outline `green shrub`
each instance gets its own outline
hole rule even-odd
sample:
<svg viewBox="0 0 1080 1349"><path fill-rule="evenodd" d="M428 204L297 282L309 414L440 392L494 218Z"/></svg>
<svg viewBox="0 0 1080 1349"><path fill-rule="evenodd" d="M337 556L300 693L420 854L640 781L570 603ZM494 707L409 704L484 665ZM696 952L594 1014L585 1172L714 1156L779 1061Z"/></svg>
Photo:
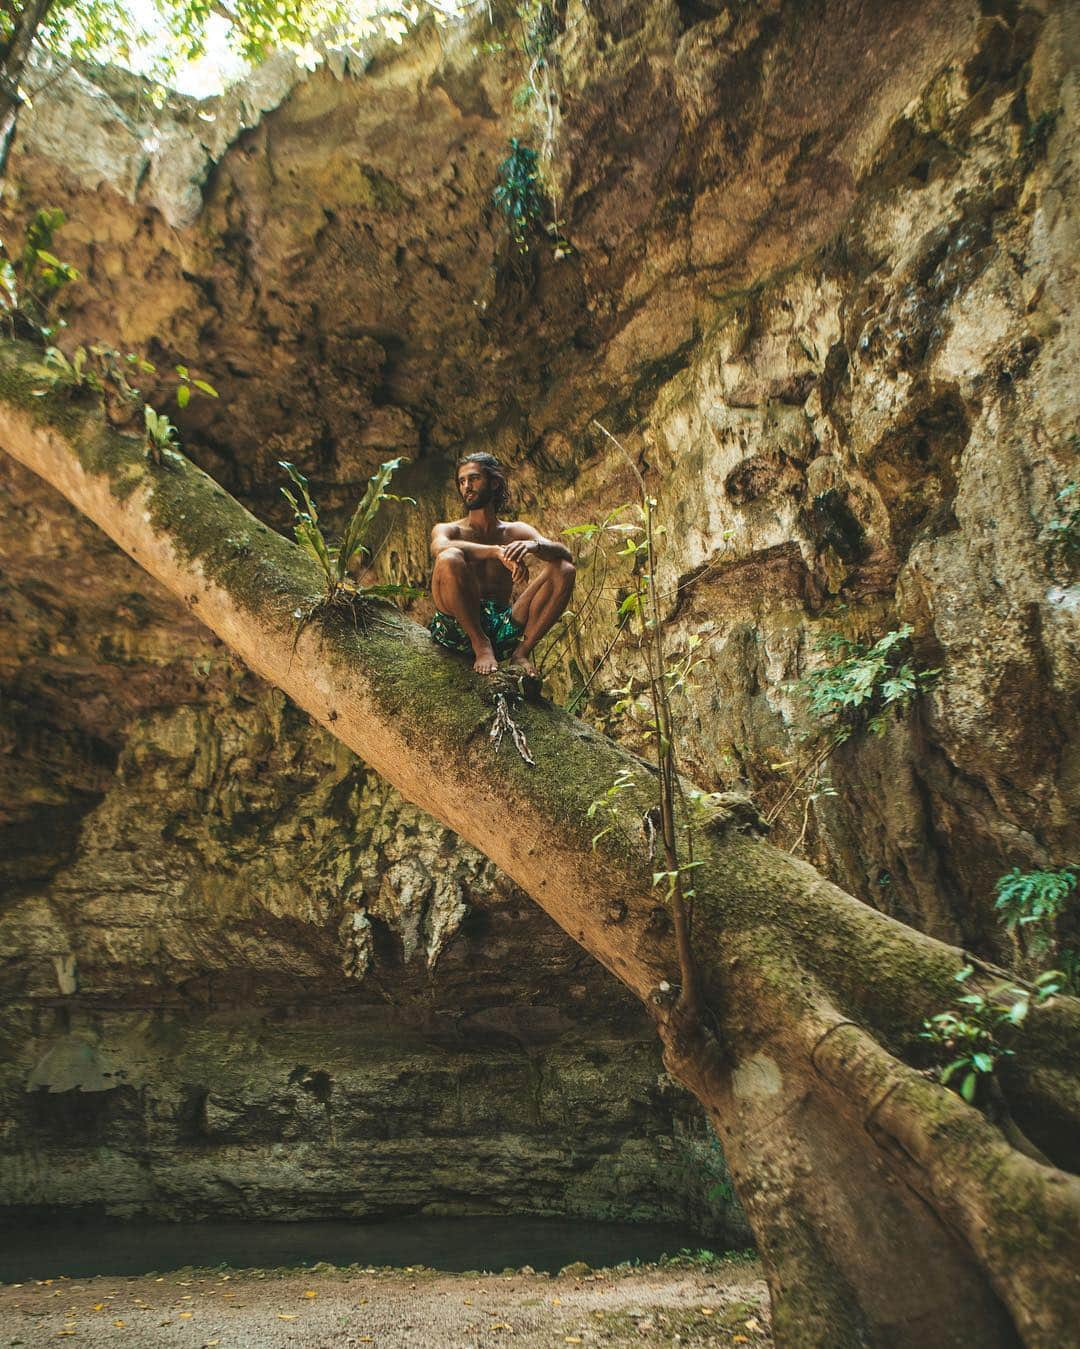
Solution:
<svg viewBox="0 0 1080 1349"><path fill-rule="evenodd" d="M59 259L52 251L53 237L66 221L65 213L59 208L41 208L27 226L21 249L13 255L0 240L0 311L4 312L10 334L47 341L62 324L53 320L55 299L65 286L79 279L80 274L74 266Z"/></svg>
<svg viewBox="0 0 1080 1349"><path fill-rule="evenodd" d="M985 994L974 992L956 995L955 1007L924 1020L921 1036L951 1061L936 1071L942 1085L950 1085L970 1104L976 1103L981 1083L989 1080L1001 1059L1015 1055L1015 1051L999 1039L1003 1032L1016 1031L1023 1026L1032 1004L1039 1005L1061 989L1061 973L1049 970L1038 977L1030 989L1001 983ZM963 986L973 973L973 966L967 965L954 977Z"/></svg>
<svg viewBox="0 0 1080 1349"><path fill-rule="evenodd" d="M386 489L394 473L404 461L398 458L383 463L371 479L347 526L339 544L328 543L320 524L318 508L310 493L308 479L286 460L278 462L299 490L303 506L288 488L280 488L294 512L293 531L297 543L318 565L324 576L326 588L324 603L334 603L350 597L410 597L420 592L404 585L394 584L359 587L350 581L349 575L352 562L372 555L367 539L384 501L400 501L415 505L415 499L391 494Z"/></svg>
<svg viewBox="0 0 1080 1349"><path fill-rule="evenodd" d="M810 712L831 734L835 744L841 743L863 727L877 736L884 731L889 711L903 712L941 674L939 669L920 670L915 664L911 649L912 626L905 624L869 646L835 633L818 641L816 649L831 653L838 658L825 668L812 671L791 687L806 699Z"/></svg>
<svg viewBox="0 0 1080 1349"><path fill-rule="evenodd" d="M542 224L544 209L544 198L539 186L538 152L520 143L516 138L510 138L511 153L498 166L499 182L493 193L492 201L503 213L507 219L512 237L520 250L524 252L528 250L530 234Z"/></svg>
<svg viewBox="0 0 1080 1349"><path fill-rule="evenodd" d="M1057 921L1069 898L1077 889L1078 873L1074 867L1064 867L1055 871L1036 870L1024 872L1014 868L998 880L995 887L995 905L1007 930L1012 931L1023 925Z"/></svg>

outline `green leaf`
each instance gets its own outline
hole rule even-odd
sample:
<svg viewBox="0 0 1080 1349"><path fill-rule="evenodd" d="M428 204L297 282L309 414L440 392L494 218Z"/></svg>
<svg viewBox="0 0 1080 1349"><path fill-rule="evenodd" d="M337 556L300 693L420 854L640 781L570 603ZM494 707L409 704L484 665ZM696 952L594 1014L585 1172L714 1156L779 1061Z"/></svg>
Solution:
<svg viewBox="0 0 1080 1349"><path fill-rule="evenodd" d="M213 398L218 398L219 394L217 390L206 381L199 379L192 380L194 386L202 392Z"/></svg>
<svg viewBox="0 0 1080 1349"><path fill-rule="evenodd" d="M941 1070L939 1079L942 1085L947 1085L951 1077L961 1068L966 1066L970 1061L966 1056L955 1060L946 1067Z"/></svg>
<svg viewBox="0 0 1080 1349"><path fill-rule="evenodd" d="M977 1075L973 1070L965 1076L961 1085L960 1093L964 1100L971 1104L974 1102L977 1088Z"/></svg>
<svg viewBox="0 0 1080 1349"><path fill-rule="evenodd" d="M994 1066L994 1061L989 1054L978 1052L972 1055L972 1063L979 1072L984 1073L989 1073L993 1072Z"/></svg>
<svg viewBox="0 0 1080 1349"><path fill-rule="evenodd" d="M176 391L176 402L181 409L185 408L189 403L191 395L191 390L188 385L184 384L178 387Z"/></svg>

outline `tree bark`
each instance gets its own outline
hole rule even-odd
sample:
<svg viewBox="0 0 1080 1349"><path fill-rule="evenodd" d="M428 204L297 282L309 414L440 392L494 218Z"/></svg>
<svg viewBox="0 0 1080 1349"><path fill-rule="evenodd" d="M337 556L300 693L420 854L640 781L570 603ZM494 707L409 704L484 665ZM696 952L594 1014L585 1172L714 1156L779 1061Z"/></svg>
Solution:
<svg viewBox="0 0 1080 1349"><path fill-rule="evenodd" d="M1046 1165L1015 1149L988 1119L910 1064L922 1018L950 1005L963 954L860 903L757 835L754 814L734 799L697 841L694 946L707 1025L691 1035L675 1025L661 981L679 981L670 917L654 889L639 819L657 800L655 769L550 704L531 704L518 711L538 768L490 747L491 686L390 608L365 623L334 609L300 623L323 587L313 565L299 549L255 518L179 454L148 464L140 440L110 432L97 409L49 393L21 367L36 354L16 343L0 344L0 446L49 482L193 611L262 677L279 687L397 788L496 862L572 936L640 997L657 1025L668 1068L701 1099L720 1138L766 1265L780 1345L1059 1346L1070 1341L1080 1320L1080 1181L1063 1167L1076 1168L1080 1097L1074 1074L1080 1042L1080 1002L1061 996L1032 1011L1005 1085L1013 1117L1056 1165ZM624 768L632 770L636 787L619 795L620 828L593 850L587 808ZM984 986L1000 973L981 966Z"/></svg>
<svg viewBox="0 0 1080 1349"><path fill-rule="evenodd" d="M12 26L11 36L0 50L0 183L2 183L15 131L18 113L22 100L19 91L19 83L37 32L56 0L27 0L22 6L6 5Z"/></svg>

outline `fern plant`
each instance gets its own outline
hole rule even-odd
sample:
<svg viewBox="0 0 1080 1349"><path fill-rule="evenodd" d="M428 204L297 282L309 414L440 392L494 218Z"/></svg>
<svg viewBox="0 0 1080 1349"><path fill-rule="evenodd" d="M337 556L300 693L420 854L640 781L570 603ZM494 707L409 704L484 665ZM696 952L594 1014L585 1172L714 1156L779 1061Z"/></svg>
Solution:
<svg viewBox="0 0 1080 1349"><path fill-rule="evenodd" d="M1078 872L1074 867L1064 867L1056 871L1035 870L1026 873L1014 868L999 879L995 887L995 907L999 912L1007 930L1012 931L1029 924L1055 921L1061 914L1069 898L1077 888Z"/></svg>
<svg viewBox="0 0 1080 1349"><path fill-rule="evenodd" d="M300 499L285 486L280 489L293 510L293 532L297 543L319 566L325 580L323 603L331 604L354 597L413 597L421 593L408 585L392 584L358 587L350 580L350 569L356 560L373 555L367 539L384 501L396 501L416 505L415 499L390 493L386 490L394 474L404 461L401 457L383 463L372 477L338 544L328 542L321 525L318 507L311 494L307 478L288 461L278 461L299 492Z"/></svg>
<svg viewBox="0 0 1080 1349"><path fill-rule="evenodd" d="M902 712L941 674L940 669L920 670L911 653L912 626L905 624L868 646L834 633L818 642L817 649L832 653L838 659L824 668L810 672L792 687L806 699L810 713L821 723L830 727L834 748L863 727L876 735L883 734L890 711Z"/></svg>

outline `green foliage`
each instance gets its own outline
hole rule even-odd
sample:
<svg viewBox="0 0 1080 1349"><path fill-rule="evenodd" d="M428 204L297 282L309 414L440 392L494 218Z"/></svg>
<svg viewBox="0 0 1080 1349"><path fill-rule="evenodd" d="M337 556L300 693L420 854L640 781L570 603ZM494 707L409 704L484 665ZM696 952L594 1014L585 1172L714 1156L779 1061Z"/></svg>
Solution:
<svg viewBox="0 0 1080 1349"><path fill-rule="evenodd" d="M1030 169L1037 161L1045 156L1049 140L1061 112L1060 108L1043 110L1030 124L1025 133L1021 148L1021 156L1026 168Z"/></svg>
<svg viewBox="0 0 1080 1349"><path fill-rule="evenodd" d="M522 47L527 56L542 59L558 32L557 19L553 6L546 0L524 0L517 8L522 30Z"/></svg>
<svg viewBox="0 0 1080 1349"><path fill-rule="evenodd" d="M1080 950L1069 947L1064 947L1059 950L1055 959L1055 963L1061 971L1063 991L1075 996L1080 996Z"/></svg>
<svg viewBox="0 0 1080 1349"><path fill-rule="evenodd" d="M506 217L513 240L522 252L528 251L530 235L541 225L544 212L544 198L538 186L539 178L538 158L536 151L524 145L516 138L510 138L511 153L498 166L499 181L491 199Z"/></svg>
<svg viewBox="0 0 1080 1349"><path fill-rule="evenodd" d="M889 711L903 712L940 675L940 669L919 670L911 654L912 626L905 624L868 646L835 633L818 641L817 648L837 657L829 666L810 672L792 687L806 699L811 714L830 731L836 746L864 727L877 736L884 732Z"/></svg>
<svg viewBox="0 0 1080 1349"><path fill-rule="evenodd" d="M661 1267L694 1269L710 1268L723 1264L756 1264L759 1258L757 1251L752 1249L738 1250L730 1250L719 1253L706 1249L681 1248L677 1253L662 1255L657 1262Z"/></svg>
<svg viewBox="0 0 1080 1349"><path fill-rule="evenodd" d="M591 846L595 850L600 840L619 827L620 820L617 803L620 795L635 785L632 770L624 769L619 772L612 784L603 794L592 801L587 810L587 819L607 819L606 825L592 837Z"/></svg>
<svg viewBox="0 0 1080 1349"><path fill-rule="evenodd" d="M156 374L157 366L133 352L123 355L105 344L93 344L88 348L81 345L69 356L58 347L51 346L46 349L42 363L29 363L26 368L54 388L61 388L73 393L88 391L100 394L108 389L115 391L126 404L137 405L143 402L141 391L129 382L136 374ZM177 365L176 403L182 409L187 406L194 390L217 399L218 393L207 381L192 376L187 366ZM162 441L159 448L167 443Z"/></svg>
<svg viewBox="0 0 1080 1349"><path fill-rule="evenodd" d="M11 334L47 341L59 326L54 317L55 301L64 287L79 279L80 274L74 266L59 259L52 251L55 234L67 220L61 208L47 207L39 209L27 227L21 247L13 254L4 242L0 240L0 306Z"/></svg>
<svg viewBox="0 0 1080 1349"><path fill-rule="evenodd" d="M147 454L156 464L161 462L164 451L178 448L179 444L178 432L165 414L159 413L148 404L143 408Z"/></svg>
<svg viewBox="0 0 1080 1349"><path fill-rule="evenodd" d="M206 381L192 376L188 366L182 364L178 364L174 367L178 380L176 391L176 399L178 406L182 409L187 406L194 391L199 391L215 399L219 397L217 390Z"/></svg>
<svg viewBox="0 0 1080 1349"><path fill-rule="evenodd" d="M46 380L54 388L60 388L72 393L87 391L99 393L103 388L102 380L97 372L89 362L89 354L84 346L77 347L70 358L59 348L51 346L46 349L42 363L28 363L25 368L31 373Z"/></svg>
<svg viewBox="0 0 1080 1349"><path fill-rule="evenodd" d="M167 82L183 64L206 54L210 18L215 15L229 20L224 39L231 51L247 62L257 63L276 50L291 50L310 61L312 39L327 34L343 44L369 35L372 31L394 27L399 33L407 24L405 11L373 4L358 4L351 0L235 0L226 7L207 0L153 0L154 16L121 0L65 0L55 3L38 31L37 44L60 58L117 63L150 71L151 78Z"/></svg>
<svg viewBox="0 0 1080 1349"><path fill-rule="evenodd" d="M335 603L347 596L372 597L412 597L419 593L410 587L396 584L357 587L349 579L350 569L355 560L372 556L368 541L371 529L384 502L397 501L416 505L414 498L395 495L386 490L393 476L404 460L397 458L383 463L371 479L338 544L328 543L321 526L318 508L310 493L308 479L287 461L278 461L299 491L302 502L286 487L280 489L294 511L293 530L297 543L320 567L326 583L325 603Z"/></svg>
<svg viewBox="0 0 1080 1349"><path fill-rule="evenodd" d="M1075 867L1064 867L1055 871L1036 870L1022 873L1018 868L1014 868L998 880L995 887L995 905L1007 930L1012 931L1023 925L1055 921L1061 914L1069 898L1077 890L1078 872Z"/></svg>
<svg viewBox="0 0 1080 1349"><path fill-rule="evenodd" d="M1046 524L1044 531L1052 557L1062 560L1066 565L1074 566L1080 563L1080 484L1071 480L1055 497L1060 512Z"/></svg>
<svg viewBox="0 0 1080 1349"><path fill-rule="evenodd" d="M957 995L954 1007L924 1020L921 1037L951 1061L937 1070L938 1080L944 1085L950 1085L971 1105L980 1097L980 1084L990 1079L1001 1060L1016 1052L1001 1040L1002 1033L1014 1033L1023 1026L1032 1005L1039 1005L1061 990L1062 978L1060 971L1048 971L1038 977L1030 989L1002 983L985 993L969 992ZM972 965L966 965L955 976L958 983L965 986L973 972Z"/></svg>

